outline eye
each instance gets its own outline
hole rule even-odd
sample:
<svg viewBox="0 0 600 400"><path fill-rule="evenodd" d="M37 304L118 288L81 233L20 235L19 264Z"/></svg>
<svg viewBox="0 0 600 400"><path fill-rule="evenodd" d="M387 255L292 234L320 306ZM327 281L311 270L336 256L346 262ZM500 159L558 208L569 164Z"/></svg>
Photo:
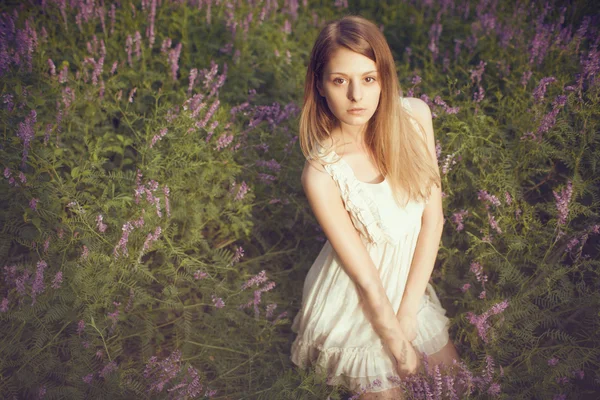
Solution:
<svg viewBox="0 0 600 400"><path fill-rule="evenodd" d="M336 82L339 80L343 80L343 78L336 78L332 81L337 84Z"/></svg>
<svg viewBox="0 0 600 400"><path fill-rule="evenodd" d="M368 77L364 79L373 79L373 81L372 82L377 80L373 77Z"/></svg>

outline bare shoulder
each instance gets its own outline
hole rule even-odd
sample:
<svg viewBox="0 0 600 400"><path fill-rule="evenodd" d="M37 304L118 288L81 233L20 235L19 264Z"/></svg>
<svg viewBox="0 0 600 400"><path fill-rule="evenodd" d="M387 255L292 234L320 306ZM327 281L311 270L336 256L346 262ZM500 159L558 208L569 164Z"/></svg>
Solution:
<svg viewBox="0 0 600 400"><path fill-rule="evenodd" d="M329 175L325 170L322 164L316 160L312 159L311 160L307 159L305 162L301 177L302 184L306 191L308 187L318 187L327 184L331 179Z"/></svg>
<svg viewBox="0 0 600 400"><path fill-rule="evenodd" d="M410 107L411 107L413 116L424 126L427 122L431 122L432 116L430 108L427 103L419 98L411 97L406 97L406 99L409 103Z"/></svg>

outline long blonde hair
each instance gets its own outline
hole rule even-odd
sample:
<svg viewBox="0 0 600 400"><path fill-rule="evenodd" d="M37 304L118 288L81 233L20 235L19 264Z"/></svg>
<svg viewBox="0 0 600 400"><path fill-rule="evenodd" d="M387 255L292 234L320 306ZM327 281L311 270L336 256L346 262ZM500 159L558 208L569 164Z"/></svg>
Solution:
<svg viewBox="0 0 600 400"><path fill-rule="evenodd" d="M377 109L367 124L365 135L365 145L376 165L386 178L394 194L395 201L404 207L409 200L426 201L429 197L433 183L441 188L441 183L438 166L434 164L426 143L426 135L422 126L414 119L419 127L418 133L411 122L411 116L401 105L402 90L399 83L393 57L386 39L374 23L359 16L346 16L339 20L330 22L321 31L314 44L307 70L304 91L304 100L299 125L299 140L302 152L307 159L319 158L315 150L317 144L326 149L325 140L331 137L331 132L337 122L335 117L328 107L325 99L319 95L316 85L323 77L322 73L331 56L338 48L343 47L367 57L376 63L381 87L380 100Z"/></svg>

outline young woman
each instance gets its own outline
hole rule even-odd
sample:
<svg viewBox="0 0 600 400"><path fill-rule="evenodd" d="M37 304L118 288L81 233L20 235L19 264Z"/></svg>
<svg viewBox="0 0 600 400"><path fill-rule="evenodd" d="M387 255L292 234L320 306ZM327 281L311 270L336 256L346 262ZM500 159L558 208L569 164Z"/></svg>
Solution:
<svg viewBox="0 0 600 400"><path fill-rule="evenodd" d="M292 328L297 335L291 350L291 360L300 367L314 366L327 372L329 384L340 384L353 391L367 390L361 399L402 399L400 388L389 377L403 378L420 368L419 353L427 354L430 365L449 364L459 356L448 336L448 318L429 281L436 257L443 226L441 184L436 156L431 113L426 103L417 98L403 98L391 52L385 38L372 22L357 16L347 16L326 26L319 35L313 47L306 77L303 107L299 130L301 148L307 160L301 178L304 190L314 214L328 239L308 273L303 289L302 307L294 320Z"/></svg>

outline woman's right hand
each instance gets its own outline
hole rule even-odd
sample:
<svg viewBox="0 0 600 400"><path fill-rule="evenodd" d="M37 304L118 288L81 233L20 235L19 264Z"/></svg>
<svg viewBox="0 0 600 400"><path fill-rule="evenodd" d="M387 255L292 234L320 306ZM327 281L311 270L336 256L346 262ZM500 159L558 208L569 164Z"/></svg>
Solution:
<svg viewBox="0 0 600 400"><path fill-rule="evenodd" d="M407 375L416 373L421 365L419 358L414 348L410 342L404 338L397 341L390 345L390 349L394 357L396 364L396 368L398 375L402 378L406 377Z"/></svg>

